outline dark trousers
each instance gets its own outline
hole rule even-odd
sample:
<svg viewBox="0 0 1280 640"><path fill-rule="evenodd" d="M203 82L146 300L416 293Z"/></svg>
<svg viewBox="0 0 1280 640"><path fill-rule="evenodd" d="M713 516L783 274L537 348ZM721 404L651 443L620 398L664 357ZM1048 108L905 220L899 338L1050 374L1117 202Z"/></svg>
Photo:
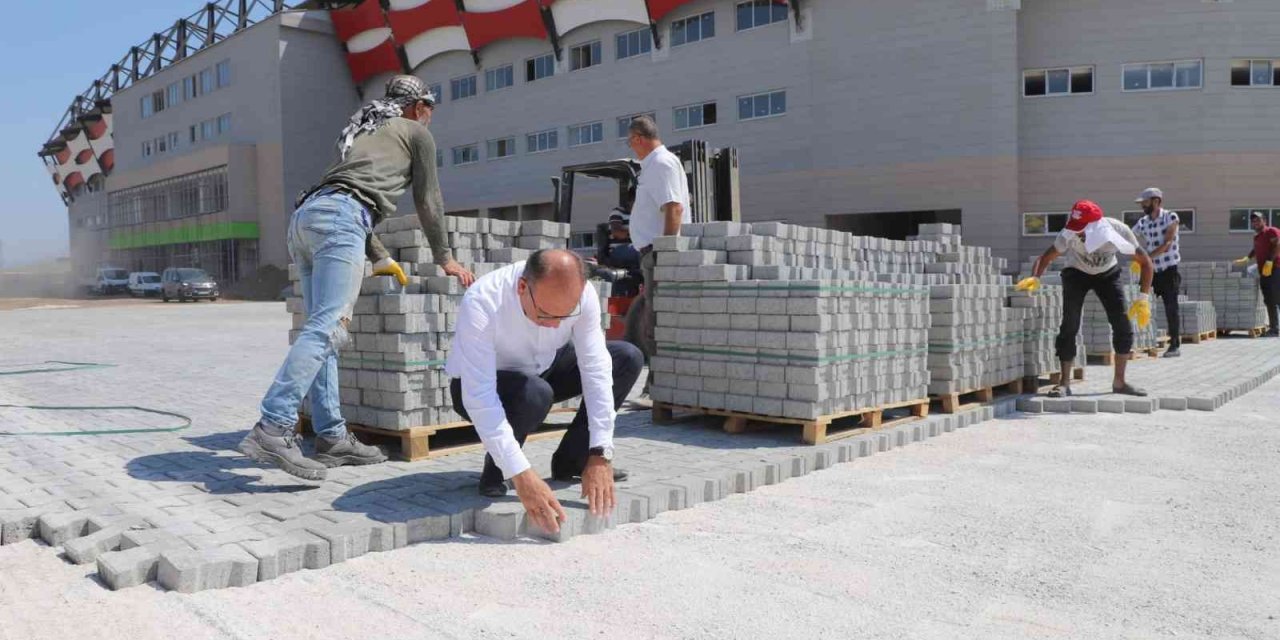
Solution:
<svg viewBox="0 0 1280 640"><path fill-rule="evenodd" d="M1280 330L1280 324L1278 321L1277 305L1280 305L1280 291L1277 291L1277 287L1280 286L1280 276L1274 274L1271 276L1259 277L1259 283L1263 298L1264 304L1267 310L1269 322L1269 328L1270 332L1275 333Z"/></svg>
<svg viewBox="0 0 1280 640"><path fill-rule="evenodd" d="M1064 269L1061 275L1063 286L1063 320L1056 342L1056 351L1060 361L1071 361L1076 359L1076 343L1081 324L1082 312L1087 294L1091 291L1097 295L1107 315L1112 330L1113 350L1118 355L1131 354L1134 339L1132 327L1126 314L1121 277L1121 269L1117 266L1102 274L1090 275L1073 268Z"/></svg>
<svg viewBox="0 0 1280 640"><path fill-rule="evenodd" d="M1154 274L1153 283L1153 293L1162 299L1165 311L1170 339L1170 349L1175 350L1180 348L1181 340L1178 298L1181 286L1181 279L1176 265Z"/></svg>
<svg viewBox="0 0 1280 640"><path fill-rule="evenodd" d="M549 414L552 404L582 395L582 382L575 349L571 343L559 350L550 367L538 377L519 372L499 370L497 374L497 392L516 440L523 446L528 434L538 429ZM580 475L586 464L590 445L587 406L584 400L552 458L552 475ZM644 364L643 356L637 346L621 341L608 341L606 346L612 360L614 410L620 407L635 384ZM486 453L481 484L497 484L504 480L503 473ZM451 381L451 394L455 410L465 419L469 419L462 397L461 379L456 378Z"/></svg>

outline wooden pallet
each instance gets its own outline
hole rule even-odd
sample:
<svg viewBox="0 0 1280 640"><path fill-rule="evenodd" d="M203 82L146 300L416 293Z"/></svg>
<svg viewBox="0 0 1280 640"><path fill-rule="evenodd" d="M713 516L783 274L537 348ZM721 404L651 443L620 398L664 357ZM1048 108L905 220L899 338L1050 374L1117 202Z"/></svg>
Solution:
<svg viewBox="0 0 1280 640"><path fill-rule="evenodd" d="M1115 362L1115 353L1113 352L1098 354L1087 354L1086 358L1089 364L1096 365L1113 366ZM1162 348L1158 347L1151 347L1153 348L1139 349L1135 348L1130 359L1131 361L1158 358L1162 352Z"/></svg>
<svg viewBox="0 0 1280 640"><path fill-rule="evenodd" d="M1039 389L1046 386L1052 386L1061 384L1062 377L1060 372L1050 373L1047 378L1034 376L1027 376L1022 379L1022 393L1034 393ZM1072 371L1072 380L1085 380L1085 367L1074 367Z"/></svg>
<svg viewBox="0 0 1280 640"><path fill-rule="evenodd" d="M366 444L373 444L379 441L398 440L400 448L400 459L413 462L459 453L483 450L483 445L470 422L464 420L443 424L411 427L404 430L393 430L348 423L347 428ZM561 437L567 430L561 425L544 425L541 430L528 434L525 442ZM309 417L300 416L299 432L306 433L312 431ZM552 414L577 410L565 408L554 408Z"/></svg>
<svg viewBox="0 0 1280 640"><path fill-rule="evenodd" d="M1205 341L1215 340L1217 337L1217 331L1208 331L1192 334L1183 334L1182 339L1183 343L1198 344Z"/></svg>
<svg viewBox="0 0 1280 640"><path fill-rule="evenodd" d="M652 412L654 424L670 424L676 420L675 412L724 417L723 429L727 433L745 433L752 422L773 425L790 425L803 427L802 437L805 444L815 445L852 436L872 430L897 425L927 417L929 410L929 401L923 399L906 402L887 404L873 408L850 411L823 416L813 420L798 419L678 405L662 402L653 402ZM910 408L910 416L884 422L884 411L899 408ZM837 422L850 424L832 424Z"/></svg>
<svg viewBox="0 0 1280 640"><path fill-rule="evenodd" d="M998 385L983 387L966 391L932 396L941 403L941 413L953 414L974 405L993 401L997 394L1002 395L1017 395L1023 393L1023 380L1020 379ZM973 397L968 402L964 402L965 398Z"/></svg>
<svg viewBox="0 0 1280 640"><path fill-rule="evenodd" d="M1227 336L1233 333L1242 333L1248 338L1256 338L1261 337L1267 332L1268 327L1264 326L1246 329L1217 329L1217 336L1222 337Z"/></svg>

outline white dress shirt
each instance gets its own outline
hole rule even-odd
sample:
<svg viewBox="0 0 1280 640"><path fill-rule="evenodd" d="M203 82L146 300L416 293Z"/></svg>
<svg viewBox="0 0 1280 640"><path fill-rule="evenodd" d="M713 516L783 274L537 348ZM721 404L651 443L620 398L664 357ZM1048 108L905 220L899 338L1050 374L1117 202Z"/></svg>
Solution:
<svg viewBox="0 0 1280 640"><path fill-rule="evenodd" d="M665 218L661 209L667 203L676 202L683 204L682 223L691 223L691 214L687 179L680 159L664 146L660 146L642 160L635 198L631 212L630 229L633 244L638 251L652 245L654 237L665 235Z"/></svg>
<svg viewBox="0 0 1280 640"><path fill-rule="evenodd" d="M591 447L611 447L614 424L612 359L607 350L601 323L601 311L594 287L585 286L580 301L580 314L562 321L557 328L541 327L528 318L522 309L517 287L526 264L522 261L479 278L467 291L461 303L456 330L446 365L448 376L461 379L463 404L486 449L508 479L528 469L530 465L514 435L497 392L497 372L501 369L538 377L550 367L558 350L573 341L582 380L583 398L587 411Z"/></svg>

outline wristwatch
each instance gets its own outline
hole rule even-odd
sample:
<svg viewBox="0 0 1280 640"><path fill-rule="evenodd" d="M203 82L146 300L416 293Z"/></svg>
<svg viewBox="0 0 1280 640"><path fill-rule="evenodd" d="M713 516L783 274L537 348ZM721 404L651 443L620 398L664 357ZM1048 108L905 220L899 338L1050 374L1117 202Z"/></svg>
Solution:
<svg viewBox="0 0 1280 640"><path fill-rule="evenodd" d="M593 447L587 452L592 456L598 456L602 458L607 462L612 462L614 457L614 451L613 447L605 447Z"/></svg>

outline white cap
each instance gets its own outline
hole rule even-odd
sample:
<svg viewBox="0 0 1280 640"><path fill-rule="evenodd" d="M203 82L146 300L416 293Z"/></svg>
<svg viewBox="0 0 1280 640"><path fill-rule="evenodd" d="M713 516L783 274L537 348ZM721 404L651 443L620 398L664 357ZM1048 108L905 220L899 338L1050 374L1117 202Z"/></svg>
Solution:
<svg viewBox="0 0 1280 640"><path fill-rule="evenodd" d="M1155 198L1159 198L1163 200L1163 194L1160 188L1151 187L1144 190L1140 196L1134 201L1139 203L1145 200Z"/></svg>

